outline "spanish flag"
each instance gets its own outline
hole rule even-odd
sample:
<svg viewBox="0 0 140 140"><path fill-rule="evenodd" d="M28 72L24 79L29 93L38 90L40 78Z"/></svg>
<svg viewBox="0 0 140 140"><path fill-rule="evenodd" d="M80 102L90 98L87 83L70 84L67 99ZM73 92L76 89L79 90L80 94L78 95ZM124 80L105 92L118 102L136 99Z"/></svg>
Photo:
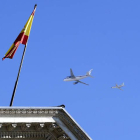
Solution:
<svg viewBox="0 0 140 140"><path fill-rule="evenodd" d="M36 6L35 4L34 9L31 15L26 23L24 27L14 42L10 48L2 59L3 61L5 58L9 58L12 59L17 49L20 44L20 43L26 45L28 40L32 24L36 8L37 4Z"/></svg>

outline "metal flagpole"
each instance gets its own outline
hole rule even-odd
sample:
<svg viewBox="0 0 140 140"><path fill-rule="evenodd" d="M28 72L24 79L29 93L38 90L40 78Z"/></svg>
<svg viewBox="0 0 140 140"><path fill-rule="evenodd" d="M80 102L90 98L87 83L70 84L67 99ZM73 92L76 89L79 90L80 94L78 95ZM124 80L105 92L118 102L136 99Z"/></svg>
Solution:
<svg viewBox="0 0 140 140"><path fill-rule="evenodd" d="M13 93L11 99L10 106L14 105L13 104L13 102L16 90L18 82L19 76L20 76L20 72L22 67L24 56L26 51L27 43L24 48L24 49L21 61L18 73L17 77L14 88Z"/></svg>
<svg viewBox="0 0 140 140"><path fill-rule="evenodd" d="M13 102L16 90L18 84L18 80L20 75L20 72L22 67L24 56L26 51L27 45L27 41L26 44L24 48L23 54L21 60L19 69L17 77L13 91L12 98L11 96L10 108L13 104ZM35 4L33 14L32 12L33 16L36 9L37 5L37 4Z"/></svg>

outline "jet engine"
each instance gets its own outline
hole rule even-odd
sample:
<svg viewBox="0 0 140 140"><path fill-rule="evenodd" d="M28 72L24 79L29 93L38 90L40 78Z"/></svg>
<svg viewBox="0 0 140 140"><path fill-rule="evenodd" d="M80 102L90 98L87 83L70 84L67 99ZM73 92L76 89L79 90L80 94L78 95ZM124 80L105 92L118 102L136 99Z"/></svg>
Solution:
<svg viewBox="0 0 140 140"><path fill-rule="evenodd" d="M79 81L77 81L73 83L74 85L79 83L77 82Z"/></svg>

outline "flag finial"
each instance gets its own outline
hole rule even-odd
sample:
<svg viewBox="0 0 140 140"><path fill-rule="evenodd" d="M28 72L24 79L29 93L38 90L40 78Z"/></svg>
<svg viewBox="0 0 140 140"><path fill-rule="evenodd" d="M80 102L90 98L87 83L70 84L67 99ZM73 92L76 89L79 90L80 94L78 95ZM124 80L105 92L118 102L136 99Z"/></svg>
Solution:
<svg viewBox="0 0 140 140"><path fill-rule="evenodd" d="M35 4L34 9L37 7L37 4Z"/></svg>

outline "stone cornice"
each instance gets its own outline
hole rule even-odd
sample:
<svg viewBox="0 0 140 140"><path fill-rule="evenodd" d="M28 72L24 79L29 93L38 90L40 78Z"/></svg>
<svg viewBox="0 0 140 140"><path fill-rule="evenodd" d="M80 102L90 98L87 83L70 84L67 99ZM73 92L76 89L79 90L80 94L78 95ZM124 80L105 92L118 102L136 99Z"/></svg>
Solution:
<svg viewBox="0 0 140 140"><path fill-rule="evenodd" d="M58 111L60 108L55 109L57 108L41 108L43 109L39 108L0 108L0 116L5 115L3 116L7 115L5 116L10 115L10 117L13 113L14 116L20 114L21 116L21 114L25 115L23 114L28 115L34 115L32 116L37 115L43 115L54 116L59 113L58 112Z"/></svg>
<svg viewBox="0 0 140 140"><path fill-rule="evenodd" d="M60 107L43 107L39 108L33 107L0 107L0 117L26 117L24 118L29 117L46 117L51 116L55 121L55 118L59 118L67 127L77 138L79 140L91 140L91 139L80 127L74 120L66 111L64 108ZM1 121L0 124L2 123Z"/></svg>

